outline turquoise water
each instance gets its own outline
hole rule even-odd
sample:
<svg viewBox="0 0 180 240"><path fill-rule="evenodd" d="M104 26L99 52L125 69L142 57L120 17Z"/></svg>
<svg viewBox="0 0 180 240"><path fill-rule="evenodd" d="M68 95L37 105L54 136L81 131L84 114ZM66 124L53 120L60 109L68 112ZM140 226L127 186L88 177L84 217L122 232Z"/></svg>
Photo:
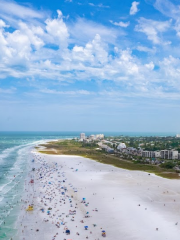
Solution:
<svg viewBox="0 0 180 240"><path fill-rule="evenodd" d="M20 200L23 192L24 180L27 174L27 163L31 156L30 151L35 145L44 141L52 139L61 139L77 137L79 136L80 132L28 132L0 132L0 239L6 240L10 239L15 236L17 232L17 228L15 224L20 208ZM123 133L124 132L118 133L110 132L108 133L103 133L107 136L117 136L121 135L128 136L173 136L176 134L174 133ZM95 134L97 132L86 132L86 135Z"/></svg>

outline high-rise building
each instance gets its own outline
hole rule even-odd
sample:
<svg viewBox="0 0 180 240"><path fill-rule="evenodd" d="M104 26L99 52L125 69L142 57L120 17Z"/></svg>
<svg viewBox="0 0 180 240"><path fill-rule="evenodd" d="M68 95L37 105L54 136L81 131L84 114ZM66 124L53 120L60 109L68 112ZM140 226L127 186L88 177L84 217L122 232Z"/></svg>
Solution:
<svg viewBox="0 0 180 240"><path fill-rule="evenodd" d="M80 136L80 140L85 140L86 136L85 138L85 133L81 133Z"/></svg>

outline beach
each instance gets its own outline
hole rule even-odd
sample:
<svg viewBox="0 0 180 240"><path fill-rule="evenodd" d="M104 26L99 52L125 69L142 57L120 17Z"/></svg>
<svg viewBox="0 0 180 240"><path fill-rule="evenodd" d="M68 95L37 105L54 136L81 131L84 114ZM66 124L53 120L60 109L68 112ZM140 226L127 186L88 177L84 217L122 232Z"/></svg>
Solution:
<svg viewBox="0 0 180 240"><path fill-rule="evenodd" d="M159 177L153 174L137 171L130 171L99 163L93 160L77 156L51 155L41 154L33 150L31 159L29 162L29 173L25 183L25 192L21 200L22 204L17 226L19 230L18 239L23 240L38 239L51 240L60 239L64 240L73 239L90 239L94 240L103 239L103 230L106 235L106 239L141 240L148 240L153 239L162 240L169 239L178 240L180 232L180 199L179 180L171 180ZM31 203L33 207L33 211L26 211ZM71 231L68 236L65 232Z"/></svg>

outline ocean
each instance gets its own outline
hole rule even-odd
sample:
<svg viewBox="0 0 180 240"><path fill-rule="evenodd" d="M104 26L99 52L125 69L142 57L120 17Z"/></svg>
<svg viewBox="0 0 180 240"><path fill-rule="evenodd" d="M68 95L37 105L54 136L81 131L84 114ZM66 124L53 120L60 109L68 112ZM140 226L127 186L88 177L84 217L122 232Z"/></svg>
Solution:
<svg viewBox="0 0 180 240"><path fill-rule="evenodd" d="M30 152L32 148L38 144L49 140L56 139L64 139L78 137L81 132L0 132L0 239L7 240L16 239L17 229L16 222L20 208L20 202L22 194L23 194L24 180L26 178L28 170L27 166L29 165L27 163L30 158ZM101 132L108 136L117 136L121 135L128 136L174 136L176 133L129 133L125 132L117 133L111 132L107 133ZM95 134L97 132L86 132L86 135Z"/></svg>

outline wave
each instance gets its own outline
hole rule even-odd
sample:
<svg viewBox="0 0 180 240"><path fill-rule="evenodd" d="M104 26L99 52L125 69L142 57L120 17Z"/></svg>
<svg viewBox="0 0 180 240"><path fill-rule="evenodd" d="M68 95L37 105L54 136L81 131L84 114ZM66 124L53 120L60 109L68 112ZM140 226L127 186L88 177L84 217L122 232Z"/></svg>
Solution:
<svg viewBox="0 0 180 240"><path fill-rule="evenodd" d="M6 158L14 151L20 147L21 146L16 146L14 147L5 149L5 151L4 149L0 155L0 164L3 163Z"/></svg>

